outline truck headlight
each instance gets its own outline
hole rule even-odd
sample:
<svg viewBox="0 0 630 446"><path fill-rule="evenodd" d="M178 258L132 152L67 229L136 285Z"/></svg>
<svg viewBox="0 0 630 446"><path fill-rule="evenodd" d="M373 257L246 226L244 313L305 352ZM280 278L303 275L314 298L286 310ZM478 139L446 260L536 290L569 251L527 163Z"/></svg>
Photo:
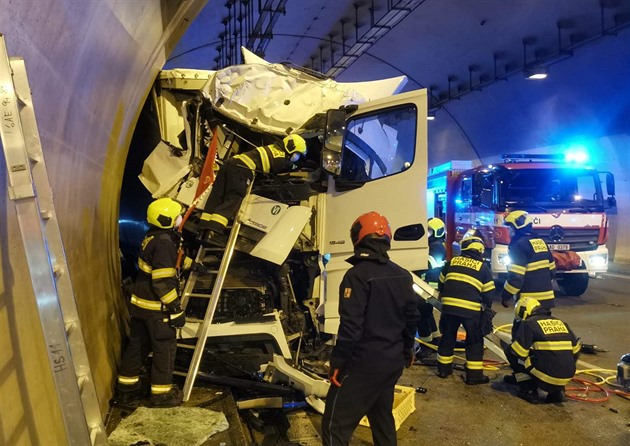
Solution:
<svg viewBox="0 0 630 446"><path fill-rule="evenodd" d="M608 262L608 258L607 254L597 254L595 255L591 255L589 258L590 263L592 267L601 267L606 266Z"/></svg>
<svg viewBox="0 0 630 446"><path fill-rule="evenodd" d="M508 254L506 253L502 253L504 254L498 254L497 260L498 260L499 265L504 266L506 266L510 264L511 262L511 260Z"/></svg>

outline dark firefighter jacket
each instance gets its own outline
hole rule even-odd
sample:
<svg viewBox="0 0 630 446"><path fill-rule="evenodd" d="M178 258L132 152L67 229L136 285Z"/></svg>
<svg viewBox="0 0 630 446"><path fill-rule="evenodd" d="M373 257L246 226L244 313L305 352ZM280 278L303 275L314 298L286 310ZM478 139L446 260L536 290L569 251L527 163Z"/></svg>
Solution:
<svg viewBox="0 0 630 446"><path fill-rule="evenodd" d="M336 344L331 353L331 368L343 369L347 367L355 371L368 373L372 370L377 370L403 368L405 363L405 352L413 348L416 326L419 316L417 308L418 300L413 290L413 282L410 273L390 260L386 254L390 243L380 240L364 240L355 248L355 255L347 260L353 267L347 271L340 285L339 309L340 323Z"/></svg>
<svg viewBox="0 0 630 446"><path fill-rule="evenodd" d="M444 237L437 238L430 236L428 240L429 244L429 256L433 258L434 262L433 265L429 259L428 269L424 278L432 287L437 287L438 280L440 272L446 258L446 248L444 244Z"/></svg>
<svg viewBox="0 0 630 446"><path fill-rule="evenodd" d="M581 346L571 329L563 321L551 316L550 311L540 306L529 317L522 321L510 349L523 361L528 372L545 383L560 386L566 385L574 375L576 370L576 362Z"/></svg>
<svg viewBox="0 0 630 446"><path fill-rule="evenodd" d="M138 260L139 272L133 287L130 312L132 316L143 318L174 312L181 305L178 290L179 285L176 268L180 237L171 229L160 229L152 227L146 234L141 246Z"/></svg>
<svg viewBox="0 0 630 446"><path fill-rule="evenodd" d="M290 171L293 165L286 153L282 148L274 144L261 146L241 154L234 156L234 160L239 160L253 171L256 170L266 173L280 173Z"/></svg>
<svg viewBox="0 0 630 446"><path fill-rule="evenodd" d="M519 230L509 243L508 251L511 262L508 266L508 278L504 286L504 292L521 297L530 297L539 301L543 307L550 308L554 306L554 294L552 288L552 282L556 267L555 262L547 245L535 232Z"/></svg>
<svg viewBox="0 0 630 446"><path fill-rule="evenodd" d="M470 252L453 258L445 264L440 274L438 287L442 304L442 313L462 317L471 317L481 311L482 306L491 307L495 291L495 286L490 268L484 263L480 254Z"/></svg>

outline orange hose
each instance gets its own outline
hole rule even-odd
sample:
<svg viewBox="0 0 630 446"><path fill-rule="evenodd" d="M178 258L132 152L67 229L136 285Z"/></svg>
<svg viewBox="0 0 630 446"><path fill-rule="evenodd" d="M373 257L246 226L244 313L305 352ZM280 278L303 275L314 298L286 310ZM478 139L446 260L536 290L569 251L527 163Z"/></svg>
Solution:
<svg viewBox="0 0 630 446"><path fill-rule="evenodd" d="M608 391L600 385L584 379L578 378L574 378L571 380L585 387L565 387L565 394L567 398L578 401L591 402L595 403L609 401L610 395ZM591 398L581 395L587 395L591 392L603 393L604 397L595 398ZM574 392L576 393L569 393Z"/></svg>

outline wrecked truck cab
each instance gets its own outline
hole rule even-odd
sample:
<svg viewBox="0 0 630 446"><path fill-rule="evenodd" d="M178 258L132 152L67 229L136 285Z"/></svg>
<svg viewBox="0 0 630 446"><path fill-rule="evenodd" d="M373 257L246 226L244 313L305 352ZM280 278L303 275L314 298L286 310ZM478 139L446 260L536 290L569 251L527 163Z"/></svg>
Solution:
<svg viewBox="0 0 630 446"><path fill-rule="evenodd" d="M245 346L244 362L266 363L250 354L254 350L268 358L275 353L296 364L295 357L299 350L299 360L322 359L326 341L338 331L338 287L350 264L344 261L354 253L348 229L359 214L374 210L388 216L394 236L390 253L393 260L413 272L427 264L427 244L423 224L426 220L425 185L427 167L426 90L398 94L405 77L372 82L344 83L312 75L291 66L267 63L245 51L246 64L213 72L194 70L170 70L159 73L150 103L157 116L158 144L145 161L139 178L152 196L169 196L189 207L202 208L211 188L212 177L226 159L235 154L276 141L292 132L304 136L309 152L300 169L276 176L256 176L251 194L246 197L235 249L208 335L221 343ZM196 298L201 294L209 295L214 279L201 275L186 297L187 324L182 331L183 342L193 347L208 306L208 298ZM200 245L184 232L186 254L195 259ZM214 254L201 259L210 269L218 263Z"/></svg>

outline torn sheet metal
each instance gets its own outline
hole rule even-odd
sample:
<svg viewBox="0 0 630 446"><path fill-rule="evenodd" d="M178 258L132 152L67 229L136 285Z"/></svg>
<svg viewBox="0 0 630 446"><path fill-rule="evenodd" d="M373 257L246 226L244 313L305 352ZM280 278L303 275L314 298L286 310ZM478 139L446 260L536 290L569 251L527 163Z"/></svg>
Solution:
<svg viewBox="0 0 630 446"><path fill-rule="evenodd" d="M189 152L184 152L182 156L175 156L172 151L170 146L164 142L160 142L145 161L139 178L142 183L151 193L153 198L157 198L169 195L169 193L181 180L190 171L189 156Z"/></svg>
<svg viewBox="0 0 630 446"><path fill-rule="evenodd" d="M204 95L211 100L214 108L219 112L258 131L279 135L284 135L298 128L316 114L345 105L355 104L390 96L399 91L406 82L406 76L370 82L342 83L326 78L319 78L298 69L282 64L271 64L253 55L247 50L242 48L245 60L252 62L241 65L227 67L216 72L202 88Z"/></svg>

